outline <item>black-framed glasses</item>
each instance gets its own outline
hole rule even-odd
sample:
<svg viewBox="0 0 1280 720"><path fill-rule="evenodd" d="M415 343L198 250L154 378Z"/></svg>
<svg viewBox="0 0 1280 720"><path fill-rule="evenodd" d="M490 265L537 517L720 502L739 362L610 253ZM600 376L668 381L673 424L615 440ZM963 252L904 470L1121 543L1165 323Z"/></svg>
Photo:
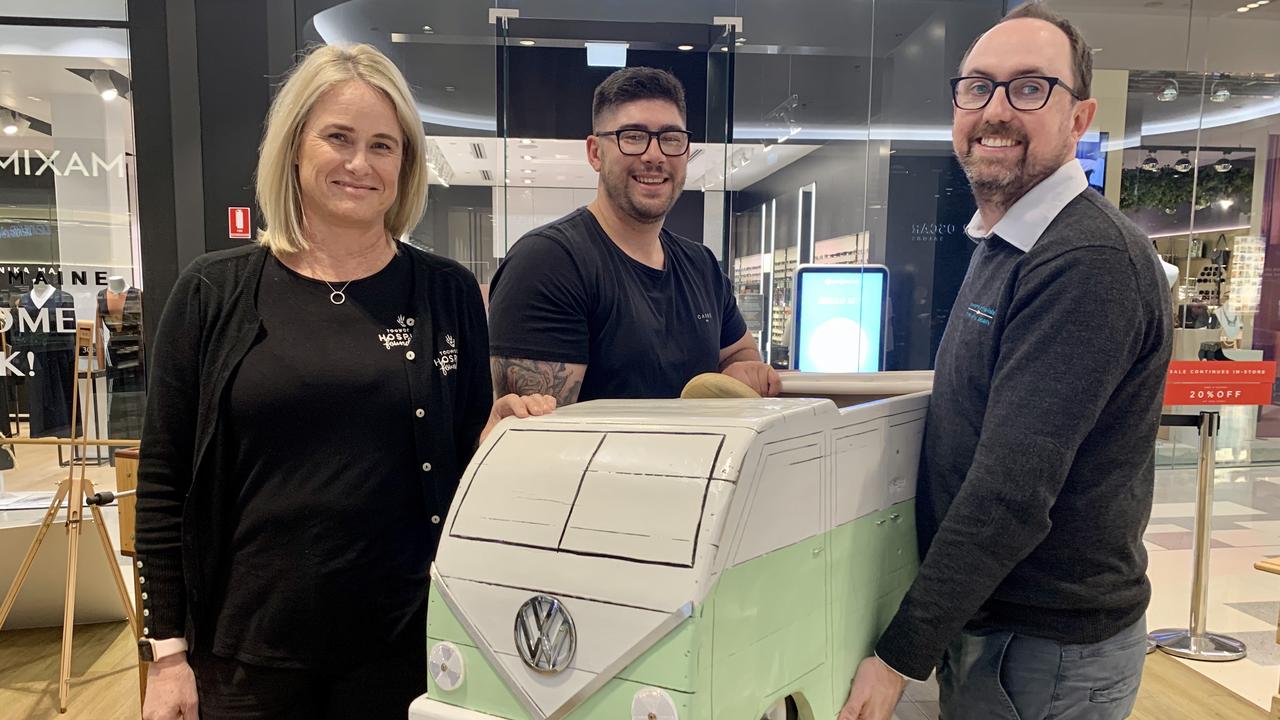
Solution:
<svg viewBox="0 0 1280 720"><path fill-rule="evenodd" d="M999 88L1004 87L1009 105L1018 111L1038 111L1046 106L1055 87L1061 87L1077 100L1083 100L1076 91L1057 77L1047 76L1022 76L1000 82L985 77L973 76L965 76L951 79L953 102L956 108L963 110L980 110L986 107Z"/></svg>
<svg viewBox="0 0 1280 720"><path fill-rule="evenodd" d="M681 156L688 152L692 133L686 130L672 130L652 131L631 128L627 129L594 133L598 137L615 136L620 151L625 155L636 156L643 155L656 137L661 154L671 157Z"/></svg>

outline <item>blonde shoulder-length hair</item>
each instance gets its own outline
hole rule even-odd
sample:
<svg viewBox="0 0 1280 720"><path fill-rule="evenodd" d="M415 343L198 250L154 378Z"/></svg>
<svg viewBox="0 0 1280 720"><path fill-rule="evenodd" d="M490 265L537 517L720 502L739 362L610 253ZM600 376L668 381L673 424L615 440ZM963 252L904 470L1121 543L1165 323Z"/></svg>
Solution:
<svg viewBox="0 0 1280 720"><path fill-rule="evenodd" d="M296 164L302 131L315 102L330 88L351 81L362 82L382 92L394 107L404 138L396 199L385 215L384 226L393 238L398 238L416 226L425 210L428 174L424 159L425 137L411 92L401 72L386 56L369 44L321 46L311 51L293 69L272 102L261 144L256 176L256 198L265 224L258 234L258 241L278 256L308 250Z"/></svg>

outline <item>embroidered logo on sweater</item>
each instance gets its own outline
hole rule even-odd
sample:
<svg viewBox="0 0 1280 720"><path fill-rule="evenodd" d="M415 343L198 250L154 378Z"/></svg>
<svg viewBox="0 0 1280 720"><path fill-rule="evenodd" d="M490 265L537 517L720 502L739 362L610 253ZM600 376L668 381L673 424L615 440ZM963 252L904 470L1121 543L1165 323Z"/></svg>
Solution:
<svg viewBox="0 0 1280 720"><path fill-rule="evenodd" d="M383 344L385 349L390 350L399 347L406 347L410 345L412 338L412 329L411 322L402 315L397 317L398 327L389 328L378 335L379 341Z"/></svg>
<svg viewBox="0 0 1280 720"><path fill-rule="evenodd" d="M456 370L458 366L459 356L459 352L456 346L456 340L454 336L450 334L445 334L441 336L443 343L446 347L438 351L434 363L441 373L445 378L451 372Z"/></svg>
<svg viewBox="0 0 1280 720"><path fill-rule="evenodd" d="M965 311L965 317L971 320L987 326L991 325L996 316L996 309L975 303L970 303Z"/></svg>

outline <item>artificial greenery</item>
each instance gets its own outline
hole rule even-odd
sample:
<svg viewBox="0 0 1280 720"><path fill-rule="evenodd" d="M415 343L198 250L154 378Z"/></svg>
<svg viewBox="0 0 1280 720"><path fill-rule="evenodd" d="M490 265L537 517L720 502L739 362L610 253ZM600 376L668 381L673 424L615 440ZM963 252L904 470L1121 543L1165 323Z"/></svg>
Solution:
<svg viewBox="0 0 1280 720"><path fill-rule="evenodd" d="M1154 172L1138 168L1127 168L1122 171L1120 208L1149 208L1169 210L1191 204L1193 187L1198 180L1195 195L1196 210L1204 209L1214 202L1229 199L1235 202L1239 211L1247 213L1251 209L1254 175L1253 166L1238 166L1223 174L1211 167L1201 167L1197 178L1190 172L1182 173L1169 166L1163 166Z"/></svg>

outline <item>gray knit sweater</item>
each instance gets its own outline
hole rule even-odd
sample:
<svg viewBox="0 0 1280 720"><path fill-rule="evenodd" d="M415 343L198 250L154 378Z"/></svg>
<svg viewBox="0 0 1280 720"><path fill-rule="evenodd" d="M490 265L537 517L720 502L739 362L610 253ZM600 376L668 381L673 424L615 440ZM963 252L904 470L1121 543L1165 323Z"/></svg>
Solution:
<svg viewBox="0 0 1280 720"><path fill-rule="evenodd" d="M1167 285L1152 247L1145 235L1093 190L1086 190L1066 206L1027 254L994 236L977 246L939 349L916 507L922 557L920 573L877 646L876 653L892 667L914 678L925 679L962 629L1000 628L1067 643L1098 643L1142 618L1150 597L1142 535L1151 510L1154 475L1153 452L1172 337Z"/></svg>

